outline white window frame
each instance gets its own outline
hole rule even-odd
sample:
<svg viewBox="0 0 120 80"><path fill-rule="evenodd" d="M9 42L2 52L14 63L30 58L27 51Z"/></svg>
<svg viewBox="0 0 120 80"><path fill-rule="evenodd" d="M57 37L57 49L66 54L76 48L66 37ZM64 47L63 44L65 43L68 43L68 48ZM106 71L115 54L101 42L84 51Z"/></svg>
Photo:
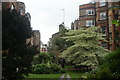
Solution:
<svg viewBox="0 0 120 80"><path fill-rule="evenodd" d="M100 20L102 20L106 19L107 16L106 16L106 12L101 12L100 15ZM105 16L105 17L102 17L102 15Z"/></svg>
<svg viewBox="0 0 120 80"><path fill-rule="evenodd" d="M86 11L87 16L88 15L94 15L95 13L96 12L92 9L91 9L87 10ZM90 10L90 14L89 13Z"/></svg>
<svg viewBox="0 0 120 80"><path fill-rule="evenodd" d="M89 26L94 26L95 25L95 21L93 20L86 20L86 24L87 28Z"/></svg>
<svg viewBox="0 0 120 80"><path fill-rule="evenodd" d="M100 1L100 7L107 5L106 4L105 0L101 0L103 1Z"/></svg>

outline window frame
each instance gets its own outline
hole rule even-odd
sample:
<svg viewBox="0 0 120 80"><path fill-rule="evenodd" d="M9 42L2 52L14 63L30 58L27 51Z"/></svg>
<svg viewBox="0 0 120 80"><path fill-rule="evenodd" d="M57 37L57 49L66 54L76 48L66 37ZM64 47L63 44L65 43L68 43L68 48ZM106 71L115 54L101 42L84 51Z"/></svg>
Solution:
<svg viewBox="0 0 120 80"><path fill-rule="evenodd" d="M100 15L100 20L105 20L107 18L106 15L107 15L106 12L101 12ZM105 18L104 17L102 18L101 16L102 14L105 15Z"/></svg>
<svg viewBox="0 0 120 80"><path fill-rule="evenodd" d="M87 27L92 26L96 25L95 24L95 21L93 20L86 20L86 25ZM89 24L90 24L90 25L89 26Z"/></svg>
<svg viewBox="0 0 120 80"><path fill-rule="evenodd" d="M104 1L100 1L99 6L101 7L106 6L106 2Z"/></svg>
<svg viewBox="0 0 120 80"><path fill-rule="evenodd" d="M89 9L87 10L86 11L86 15L91 15L95 15L95 10L91 9ZM90 11L91 14L89 14L89 10ZM92 14L92 13L93 13L94 14Z"/></svg>
<svg viewBox="0 0 120 80"><path fill-rule="evenodd" d="M19 9L19 12L22 16L23 14L23 8L21 6Z"/></svg>
<svg viewBox="0 0 120 80"><path fill-rule="evenodd" d="M106 36L106 26L101 26L101 30L100 28L101 34L102 36Z"/></svg>

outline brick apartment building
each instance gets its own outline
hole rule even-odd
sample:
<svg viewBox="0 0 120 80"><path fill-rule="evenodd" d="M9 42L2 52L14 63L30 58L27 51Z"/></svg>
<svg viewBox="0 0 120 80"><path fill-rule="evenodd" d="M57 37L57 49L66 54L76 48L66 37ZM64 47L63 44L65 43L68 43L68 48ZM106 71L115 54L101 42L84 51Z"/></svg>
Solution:
<svg viewBox="0 0 120 80"><path fill-rule="evenodd" d="M23 15L27 14L25 12L25 8L26 8L24 3L22 2L17 2L17 8L18 12L22 15Z"/></svg>
<svg viewBox="0 0 120 80"><path fill-rule="evenodd" d="M80 26L79 19L75 20L75 21L71 23L71 30L78 30L79 26Z"/></svg>
<svg viewBox="0 0 120 80"><path fill-rule="evenodd" d="M95 26L95 14L96 16L95 11L95 4L94 3L90 3L88 4L80 5L79 8L79 21L80 21L79 25L80 25L78 29L82 28L86 28L91 26Z"/></svg>
<svg viewBox="0 0 120 80"><path fill-rule="evenodd" d="M6 10L11 9L11 10L14 9L18 12L23 16L25 16L29 21L31 25L31 17L30 13L27 12L26 14L26 9L24 8L26 8L24 3L22 2L20 2L16 0L12 0L12 2L8 1L10 2L2 2L1 6L2 4L2 9ZM30 44L30 46L34 45L35 46L39 46L37 48L40 52L40 34L39 30L33 30L33 36L32 34L31 38L26 39L26 44Z"/></svg>
<svg viewBox="0 0 120 80"><path fill-rule="evenodd" d="M10 9L16 9L17 11L17 2L16 4L17 0L13 0L12 2L2 2L2 9L7 9L5 10Z"/></svg>
<svg viewBox="0 0 120 80"><path fill-rule="evenodd" d="M41 42L40 37L41 39L39 30L33 30L33 34L32 35L30 39L29 37L26 41L26 45L27 44L31 46L35 46L36 47L39 52L41 47L40 48L41 44Z"/></svg>
<svg viewBox="0 0 120 80"><path fill-rule="evenodd" d="M18 11L21 15L25 16L26 12L25 14L25 4L22 2L20 2L16 0L12 0L12 2L2 2L2 9L6 9L6 10L10 9L14 9Z"/></svg>
<svg viewBox="0 0 120 80"><path fill-rule="evenodd" d="M96 22L98 27L100 27L100 31L103 37L107 39L105 40L109 40L108 41L107 43L103 42L102 42L101 46L102 46L112 51L116 50L116 48L120 47L120 26L117 26L113 24L112 23L113 20L120 20L120 1L118 2L96 2Z"/></svg>
<svg viewBox="0 0 120 80"><path fill-rule="evenodd" d="M109 2L108 5L108 14L109 28L109 43L110 47L109 45L111 51L113 51L117 48L120 47L120 26L119 26L112 24L112 20L120 20L120 1L118 2Z"/></svg>
<svg viewBox="0 0 120 80"><path fill-rule="evenodd" d="M82 28L86 28L92 26L98 26L99 30L97 31L101 33L102 37L103 37L109 42L103 42L102 40L100 45L105 48L110 50L113 51L118 47L120 47L120 26L117 26L112 24L112 20L120 20L120 1L118 2L103 2L99 1L101 2L97 2L85 4L79 6L79 20L78 18L77 23L79 25L75 25L76 23L74 22L75 23L71 23L71 28L72 30L76 30Z"/></svg>
<svg viewBox="0 0 120 80"><path fill-rule="evenodd" d="M33 30L33 37L32 42L34 46L37 46L37 48L40 52L40 34L39 30Z"/></svg>
<svg viewBox="0 0 120 80"><path fill-rule="evenodd" d="M99 28L99 32L101 33L102 37L103 37L108 41L109 41L109 32L108 19L108 3L106 2L96 2L96 7L95 5L96 9L96 24ZM102 40L101 45L103 47L109 49L109 42L104 42Z"/></svg>
<svg viewBox="0 0 120 80"><path fill-rule="evenodd" d="M52 35L52 38L50 38L50 41L48 46L52 48L49 50L48 48L48 51L49 53L53 53L56 57L59 57L61 55L59 50L57 50L55 49L59 46L56 45L54 40L56 39L54 38L60 37L62 31L63 33L65 29L66 30L64 23L63 23L59 25L59 32L56 33Z"/></svg>

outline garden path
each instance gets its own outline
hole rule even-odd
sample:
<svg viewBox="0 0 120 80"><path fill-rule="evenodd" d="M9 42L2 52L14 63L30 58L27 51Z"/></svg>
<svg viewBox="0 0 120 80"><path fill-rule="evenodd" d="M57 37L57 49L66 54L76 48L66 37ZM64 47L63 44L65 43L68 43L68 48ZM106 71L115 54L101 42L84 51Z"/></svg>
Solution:
<svg viewBox="0 0 120 80"><path fill-rule="evenodd" d="M66 77L65 74L64 74L58 79L61 80L72 80L69 74L66 74Z"/></svg>

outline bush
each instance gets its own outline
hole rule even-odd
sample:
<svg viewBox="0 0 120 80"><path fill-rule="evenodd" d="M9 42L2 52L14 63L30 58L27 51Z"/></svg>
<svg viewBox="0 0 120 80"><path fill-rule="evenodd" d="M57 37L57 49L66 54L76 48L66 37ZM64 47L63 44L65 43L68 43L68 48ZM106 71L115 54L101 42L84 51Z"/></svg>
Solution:
<svg viewBox="0 0 120 80"><path fill-rule="evenodd" d="M48 66L47 64L37 64L33 67L32 72L32 73L37 74L48 74L53 73L54 74L63 73L64 71L56 64L53 63Z"/></svg>
<svg viewBox="0 0 120 80"><path fill-rule="evenodd" d="M102 60L102 64L95 70L92 70L87 76L87 77L92 78L120 78L120 49L118 49L118 50L109 54L105 56L104 60Z"/></svg>
<svg viewBox="0 0 120 80"><path fill-rule="evenodd" d="M106 57L106 61L108 62L110 69L113 73L117 73L115 72L120 73L120 50L116 50L118 51L111 53L107 56Z"/></svg>
<svg viewBox="0 0 120 80"><path fill-rule="evenodd" d="M88 74L88 71L86 75L86 73L84 74L83 74L82 78L86 77L86 78L90 79L94 79L92 80L97 79L101 79L108 78L112 78L112 74L108 66L106 65L103 66L93 70L90 72Z"/></svg>
<svg viewBox="0 0 120 80"><path fill-rule="evenodd" d="M52 73L62 73L62 69L56 64L54 64L54 63L50 65L50 70L51 68Z"/></svg>
<svg viewBox="0 0 120 80"><path fill-rule="evenodd" d="M112 78L112 74L108 66L106 66L102 68L98 71L97 72L96 74L97 78Z"/></svg>
<svg viewBox="0 0 120 80"><path fill-rule="evenodd" d="M53 62L54 60L54 55L51 53L40 53L34 57L32 62L32 66L33 65L44 63L47 63L49 61Z"/></svg>
<svg viewBox="0 0 120 80"><path fill-rule="evenodd" d="M105 57L107 64L108 62L108 65L110 69L113 74L112 77L115 78L120 78L120 49L116 50L118 51L113 52L106 56L106 59Z"/></svg>
<svg viewBox="0 0 120 80"><path fill-rule="evenodd" d="M34 66L32 72L36 74L49 74L50 72L50 68L46 66L48 65L45 64L38 64Z"/></svg>

